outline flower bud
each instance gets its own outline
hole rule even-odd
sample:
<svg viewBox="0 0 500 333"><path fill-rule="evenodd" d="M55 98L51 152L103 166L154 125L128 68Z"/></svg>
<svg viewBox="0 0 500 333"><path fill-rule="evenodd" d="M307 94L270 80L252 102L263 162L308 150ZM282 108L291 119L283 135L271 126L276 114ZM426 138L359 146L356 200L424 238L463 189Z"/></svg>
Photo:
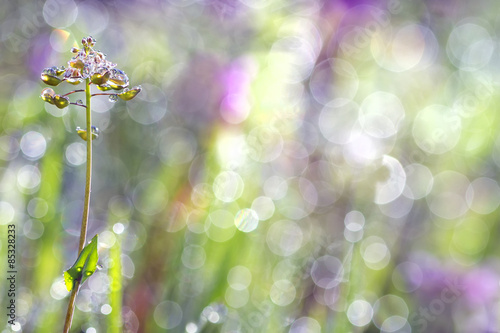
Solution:
<svg viewBox="0 0 500 333"><path fill-rule="evenodd" d="M63 74L66 70L67 69L63 66L59 67L55 67L55 72L57 76L59 76Z"/></svg>
<svg viewBox="0 0 500 333"><path fill-rule="evenodd" d="M60 109L62 109L66 107L70 104L69 98L68 97L59 95L55 95L53 100L55 105Z"/></svg>
<svg viewBox="0 0 500 333"><path fill-rule="evenodd" d="M118 69L112 69L111 74L109 80L109 84L113 90L120 90L129 86L129 80L126 74L122 71Z"/></svg>
<svg viewBox="0 0 500 333"><path fill-rule="evenodd" d="M137 86L130 89L123 89L125 90L121 93L117 96L126 101L128 101L134 98L142 89L142 87L141 86Z"/></svg>
<svg viewBox="0 0 500 333"><path fill-rule="evenodd" d="M105 84L108 80L110 76L110 72L107 70L103 68L99 70L91 76L91 82L97 85L101 85Z"/></svg>
<svg viewBox="0 0 500 333"><path fill-rule="evenodd" d="M73 58L68 62L70 67L76 68L78 69L82 69L84 66L84 62L79 58Z"/></svg>
<svg viewBox="0 0 500 333"><path fill-rule="evenodd" d="M52 86L57 86L62 80L53 75L45 74L42 73L41 76L41 80L45 83Z"/></svg>
<svg viewBox="0 0 500 333"><path fill-rule="evenodd" d="M83 81L84 78L83 77L81 73L80 69L72 68L73 67L69 68L68 69L65 74L64 77L68 83L70 83L74 85L76 85Z"/></svg>
<svg viewBox="0 0 500 333"><path fill-rule="evenodd" d="M86 129L82 129L79 127L77 127L76 130L77 134L85 141L87 141L87 131ZM94 140L98 138L99 134L99 130L97 127L93 126L91 126L92 140Z"/></svg>
<svg viewBox="0 0 500 333"><path fill-rule="evenodd" d="M97 88L102 91L107 91L112 89L110 85L108 84L105 84L101 85L97 85Z"/></svg>
<svg viewBox="0 0 500 333"><path fill-rule="evenodd" d="M65 70L64 66L63 66L59 68L55 66L53 66L49 68L46 68L42 74L46 74L52 76L60 76Z"/></svg>

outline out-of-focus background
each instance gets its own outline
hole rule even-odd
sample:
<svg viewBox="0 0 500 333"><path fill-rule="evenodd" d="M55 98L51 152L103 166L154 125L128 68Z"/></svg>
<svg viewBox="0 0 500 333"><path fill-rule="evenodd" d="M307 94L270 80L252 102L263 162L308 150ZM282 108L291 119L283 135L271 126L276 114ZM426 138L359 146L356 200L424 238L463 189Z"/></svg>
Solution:
<svg viewBox="0 0 500 333"><path fill-rule="evenodd" d="M49 0L27 2L3 1L0 5L0 265L2 325L6 322L7 290L7 224L15 224L17 241L16 325L0 326L0 332L61 332L68 298L61 274L75 261L82 210L85 175L85 144L74 131L77 126L85 127L84 110L73 105L61 110L40 100L40 74L44 67L66 65L81 38L90 35L97 39L96 47L129 76L132 86L142 84L143 91L131 102L111 102L103 95L92 100L93 122L101 131L95 143L89 239L98 232L101 269L84 283L77 299L72 332L293 332L497 332L499 327L500 229L498 221L500 152L499 127L499 15L496 1L443 1L227 0L97 1ZM64 94L76 87L64 83L53 89Z"/></svg>

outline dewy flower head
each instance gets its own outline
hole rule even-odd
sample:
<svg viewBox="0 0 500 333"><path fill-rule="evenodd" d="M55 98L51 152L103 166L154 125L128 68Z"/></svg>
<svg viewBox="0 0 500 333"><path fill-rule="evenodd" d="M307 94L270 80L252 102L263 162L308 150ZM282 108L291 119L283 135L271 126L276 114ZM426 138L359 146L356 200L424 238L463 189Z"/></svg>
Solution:
<svg viewBox="0 0 500 333"><path fill-rule="evenodd" d="M68 69L63 66L59 67L53 67L44 69L41 75L42 81L49 85L56 86L63 81L73 84L78 84L88 78L102 90L110 90L108 89L120 90L129 86L129 80L126 74L122 71L115 68L116 64L106 60L106 55L99 51L93 48L96 42L95 39L90 36L82 39L82 48L73 47L71 51L74 55L68 62Z"/></svg>
<svg viewBox="0 0 500 333"><path fill-rule="evenodd" d="M73 47L71 50L74 56L69 60L67 68L63 66L59 67L54 66L43 70L41 74L41 80L47 84L55 87L64 81L76 85L87 80L92 84L96 85L101 91L115 90L121 92L108 94L112 96L115 101L119 97L126 101L133 99L141 90L140 86L127 89L129 82L128 76L122 70L115 68L116 64L106 60L106 55L101 52L93 49L96 43L94 38L90 36L82 39L82 48ZM43 90L41 96L43 100L60 108L63 108L71 104L86 106L81 103L70 103L66 96L74 92L80 92L84 90L78 90L62 95L56 95L52 89L48 88Z"/></svg>

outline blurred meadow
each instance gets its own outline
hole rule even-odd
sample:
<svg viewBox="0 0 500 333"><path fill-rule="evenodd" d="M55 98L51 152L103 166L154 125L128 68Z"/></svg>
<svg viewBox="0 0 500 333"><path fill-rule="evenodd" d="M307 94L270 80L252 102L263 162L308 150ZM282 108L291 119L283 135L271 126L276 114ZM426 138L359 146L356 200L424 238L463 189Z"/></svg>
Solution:
<svg viewBox="0 0 500 333"><path fill-rule="evenodd" d="M142 91L132 102L112 102L104 95L92 100L93 123L101 132L93 147L93 181L88 239L99 233L99 262L103 267L85 282L77 297L72 332L97 333L179 332L288 332L292 333L349 332L500 332L499 187L500 151L499 129L500 17L496 1L436 0L388 0L370 1L328 0L176 0L81 1L64 0L6 1L0 3L0 280L1 332L61 332L69 296L61 276L76 260L85 182L85 144L74 131L77 126L85 127L85 112L75 106L59 109L40 100L42 69L66 64L82 37L94 36L98 49L127 73L132 83L142 85ZM7 227L16 225L16 325L6 325L7 289ZM72 89L61 84L59 91Z"/></svg>

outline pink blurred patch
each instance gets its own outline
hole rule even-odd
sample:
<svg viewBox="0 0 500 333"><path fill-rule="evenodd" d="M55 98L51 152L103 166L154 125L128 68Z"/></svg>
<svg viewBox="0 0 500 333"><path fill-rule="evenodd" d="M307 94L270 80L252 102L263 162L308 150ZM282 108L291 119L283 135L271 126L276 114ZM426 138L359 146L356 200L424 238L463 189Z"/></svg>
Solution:
<svg viewBox="0 0 500 333"><path fill-rule="evenodd" d="M248 94L251 81L251 77L246 67L244 62L239 59L228 64L221 71L218 80L221 88L220 105L220 113L222 118L227 122L235 124L245 120L249 112Z"/></svg>
<svg viewBox="0 0 500 333"><path fill-rule="evenodd" d="M478 269L466 274L463 280L465 294L464 295L470 303L477 304L482 304L490 302L496 298L498 294L500 281L498 275L494 272L488 269Z"/></svg>

